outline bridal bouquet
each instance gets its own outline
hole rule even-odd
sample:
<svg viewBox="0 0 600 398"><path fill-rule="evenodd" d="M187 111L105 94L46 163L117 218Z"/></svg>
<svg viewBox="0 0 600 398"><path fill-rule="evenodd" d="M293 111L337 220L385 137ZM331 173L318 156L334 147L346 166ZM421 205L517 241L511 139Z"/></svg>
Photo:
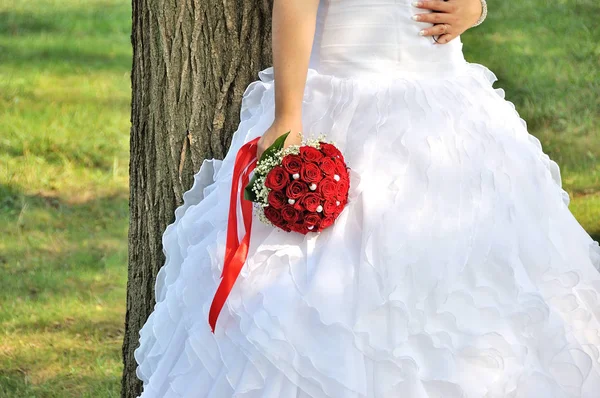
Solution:
<svg viewBox="0 0 600 398"><path fill-rule="evenodd" d="M265 150L257 164L252 178L246 187L244 193L244 198L255 203L262 221L288 231L294 231L302 234L321 231L334 223L348 201L348 196L350 180L347 166L341 153L337 147L321 138L283 149L288 132L277 139L270 147Z"/></svg>

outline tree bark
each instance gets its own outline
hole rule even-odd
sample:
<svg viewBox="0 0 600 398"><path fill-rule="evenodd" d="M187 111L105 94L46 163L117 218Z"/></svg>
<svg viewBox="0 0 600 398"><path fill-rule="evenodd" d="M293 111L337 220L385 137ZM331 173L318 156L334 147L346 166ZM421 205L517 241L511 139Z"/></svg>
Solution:
<svg viewBox="0 0 600 398"><path fill-rule="evenodd" d="M132 87L130 147L130 208L127 308L123 355L124 365L121 397L137 397L141 392L141 384L135 375L136 365L133 353L138 346L139 331L154 307L154 285L157 273L165 260L162 250L162 233L173 220L176 207L182 204L182 194L192 186L193 178L205 158L223 158L230 144L232 133L237 129L242 95L249 83L257 79L257 72L271 64L271 0L132 0L132 29L133 61L131 77Z"/></svg>

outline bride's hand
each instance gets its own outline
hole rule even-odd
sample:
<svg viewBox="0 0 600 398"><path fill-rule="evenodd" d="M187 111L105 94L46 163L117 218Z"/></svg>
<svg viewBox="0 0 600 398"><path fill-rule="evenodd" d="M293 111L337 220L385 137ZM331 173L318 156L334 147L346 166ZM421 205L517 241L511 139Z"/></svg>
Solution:
<svg viewBox="0 0 600 398"><path fill-rule="evenodd" d="M421 0L413 3L417 8L424 9L428 9L437 12L416 14L415 19L420 22L427 22L435 25L422 31L422 36L438 36L436 40L438 44L445 44L457 37L476 23L481 15L482 11L482 5L480 0Z"/></svg>
<svg viewBox="0 0 600 398"><path fill-rule="evenodd" d="M287 121L281 120L275 120L258 141L257 158L260 159L261 155L268 147L272 145L277 138L289 131L291 132L287 137L284 144L284 148L293 145L300 145L302 140L300 133L302 132L302 123L298 120Z"/></svg>

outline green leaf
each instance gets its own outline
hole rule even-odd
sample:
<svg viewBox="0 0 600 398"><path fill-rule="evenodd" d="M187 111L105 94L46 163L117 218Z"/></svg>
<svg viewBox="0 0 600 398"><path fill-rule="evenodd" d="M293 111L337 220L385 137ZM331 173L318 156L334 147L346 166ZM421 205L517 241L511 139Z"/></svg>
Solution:
<svg viewBox="0 0 600 398"><path fill-rule="evenodd" d="M277 138L272 145L267 148L260 157L259 162L262 161L268 157L270 157L274 155L274 153L282 149L284 145L285 141L287 137L290 133L290 131L289 131Z"/></svg>
<svg viewBox="0 0 600 398"><path fill-rule="evenodd" d="M244 199L254 202L257 202L258 199L255 192L252 189L258 178L258 173L255 172L252 178L244 190Z"/></svg>
<svg viewBox="0 0 600 398"><path fill-rule="evenodd" d="M272 145L267 148L260 157L259 162L264 160L269 157L273 157L275 153L283 148L286 139L290 132L289 131L277 138ZM259 174L255 172L252 178L248 184L244 189L244 198L249 201L256 202L258 201L256 194L252 189L256 182L259 176Z"/></svg>

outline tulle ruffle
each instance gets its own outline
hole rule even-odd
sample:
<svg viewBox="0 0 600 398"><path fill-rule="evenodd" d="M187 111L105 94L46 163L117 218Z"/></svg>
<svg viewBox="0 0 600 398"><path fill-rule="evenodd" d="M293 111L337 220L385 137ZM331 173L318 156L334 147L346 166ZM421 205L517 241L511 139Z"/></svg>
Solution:
<svg viewBox="0 0 600 398"><path fill-rule="evenodd" d="M538 139L528 133L526 125L502 91L491 87L497 77L483 65L471 64L452 78L426 80L396 79L377 81L338 78L309 69L304 101L303 122L306 136L325 134L341 148L351 169L351 201L332 227L318 235L301 235L275 230L254 220L249 258L221 314L213 336L206 318L222 269L231 174L236 151L244 143L262 134L273 120L274 88L272 68L264 69L244 93L240 124L225 160L205 161L162 238L166 261L157 278L155 309L140 333L140 346L136 351L137 375L144 383L144 397L382 398L397 397L596 397L600 388L600 248L568 211L569 195L562 189L559 166L544 153Z"/></svg>

